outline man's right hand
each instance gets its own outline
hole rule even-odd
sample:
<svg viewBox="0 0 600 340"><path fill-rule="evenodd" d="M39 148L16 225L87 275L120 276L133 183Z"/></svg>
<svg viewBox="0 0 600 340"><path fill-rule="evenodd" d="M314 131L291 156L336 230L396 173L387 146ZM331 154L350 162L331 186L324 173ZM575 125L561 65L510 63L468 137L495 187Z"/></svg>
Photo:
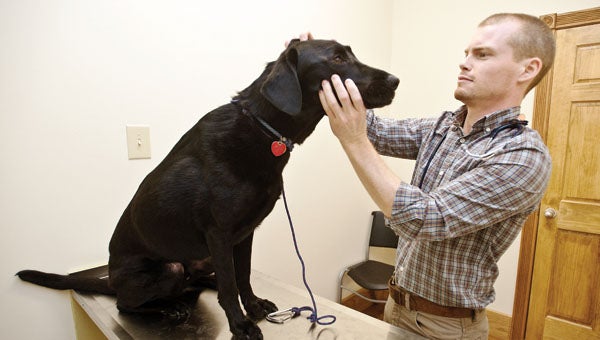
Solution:
<svg viewBox="0 0 600 340"><path fill-rule="evenodd" d="M311 32L304 32L299 35L298 39L301 41L311 40L314 39L314 38ZM291 40L287 40L286 42L285 40L285 47L287 48Z"/></svg>

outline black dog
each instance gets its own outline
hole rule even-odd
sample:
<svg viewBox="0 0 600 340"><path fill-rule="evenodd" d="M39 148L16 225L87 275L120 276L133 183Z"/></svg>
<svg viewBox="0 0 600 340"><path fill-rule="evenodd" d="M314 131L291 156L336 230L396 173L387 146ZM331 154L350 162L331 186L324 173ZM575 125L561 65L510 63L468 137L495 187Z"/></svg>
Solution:
<svg viewBox="0 0 600 340"><path fill-rule="evenodd" d="M317 40L301 41L293 40L275 62L269 63L260 77L228 103L207 114L183 136L166 157L144 180L120 219L110 242L109 280L93 279L82 280L73 277L26 270L16 274L23 280L56 289L74 289L106 294L116 294L118 307L121 312L160 313L177 318L185 318L190 307L182 303L182 297L191 290L216 284L219 302L227 315L230 329L236 338L262 339L261 331L252 320L257 320L278 309L272 302L255 296L250 285L251 248L254 230L270 212L279 198L283 187L282 172L294 143L302 143L311 133L324 115L318 96L321 81L337 73L342 79L351 78L356 83L368 108L390 105L399 82L393 75L360 63L349 48L334 41ZM244 315L239 303L238 293L248 317Z"/></svg>

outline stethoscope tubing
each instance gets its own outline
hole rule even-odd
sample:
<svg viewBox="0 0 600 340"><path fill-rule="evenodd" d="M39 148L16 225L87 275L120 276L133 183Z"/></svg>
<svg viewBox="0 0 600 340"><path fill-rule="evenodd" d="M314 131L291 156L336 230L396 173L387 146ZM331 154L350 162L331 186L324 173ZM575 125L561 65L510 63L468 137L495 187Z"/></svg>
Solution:
<svg viewBox="0 0 600 340"><path fill-rule="evenodd" d="M511 120L506 123L502 125L497 127L490 132L487 137L490 137L488 144L502 131L511 128L516 128L518 129L517 133L513 135L513 137L521 133L524 129L524 128L529 122L525 120ZM445 140L448 134L449 128L444 134L440 142L436 146L433 152L429 157L423 170L419 183L419 188L421 188L425 177L428 171L432 161L434 157ZM496 153L504 148L504 147L497 148L480 155L472 153L468 150L468 146L464 143L463 145L466 152L470 157L482 159L493 157Z"/></svg>

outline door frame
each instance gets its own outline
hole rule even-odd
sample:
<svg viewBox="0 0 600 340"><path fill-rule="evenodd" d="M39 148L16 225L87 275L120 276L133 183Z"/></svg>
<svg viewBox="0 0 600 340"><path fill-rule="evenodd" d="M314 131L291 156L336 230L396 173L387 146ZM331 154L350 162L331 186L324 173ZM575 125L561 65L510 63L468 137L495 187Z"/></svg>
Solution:
<svg viewBox="0 0 600 340"><path fill-rule="evenodd" d="M519 257L510 333L509 339L524 339L525 337L533 273L534 256L536 247L539 218L539 214L544 213L541 207L537 212L529 216L523 227L521 235ZM541 136L543 140L547 142L551 92L553 76L553 68L538 85L535 90L532 126ZM600 23L600 7L585 10L556 14L556 13L544 15L540 17L552 30L555 36L557 30Z"/></svg>

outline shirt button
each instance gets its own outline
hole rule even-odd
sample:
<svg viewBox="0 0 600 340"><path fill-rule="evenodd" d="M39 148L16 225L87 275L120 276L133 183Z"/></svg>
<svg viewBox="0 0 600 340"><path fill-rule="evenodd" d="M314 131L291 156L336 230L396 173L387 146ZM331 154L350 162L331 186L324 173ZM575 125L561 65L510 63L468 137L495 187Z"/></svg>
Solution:
<svg viewBox="0 0 600 340"><path fill-rule="evenodd" d="M444 173L443 169L442 171L439 171L439 175L442 176Z"/></svg>
<svg viewBox="0 0 600 340"><path fill-rule="evenodd" d="M404 267L402 266L400 266L399 269L400 272L403 272L404 271Z"/></svg>
<svg viewBox="0 0 600 340"><path fill-rule="evenodd" d="M459 139L459 142L462 143L460 144L465 143L465 139L464 138L460 138L462 139Z"/></svg>
<svg viewBox="0 0 600 340"><path fill-rule="evenodd" d="M488 127L486 127L485 130L486 132L490 132L491 129Z"/></svg>

